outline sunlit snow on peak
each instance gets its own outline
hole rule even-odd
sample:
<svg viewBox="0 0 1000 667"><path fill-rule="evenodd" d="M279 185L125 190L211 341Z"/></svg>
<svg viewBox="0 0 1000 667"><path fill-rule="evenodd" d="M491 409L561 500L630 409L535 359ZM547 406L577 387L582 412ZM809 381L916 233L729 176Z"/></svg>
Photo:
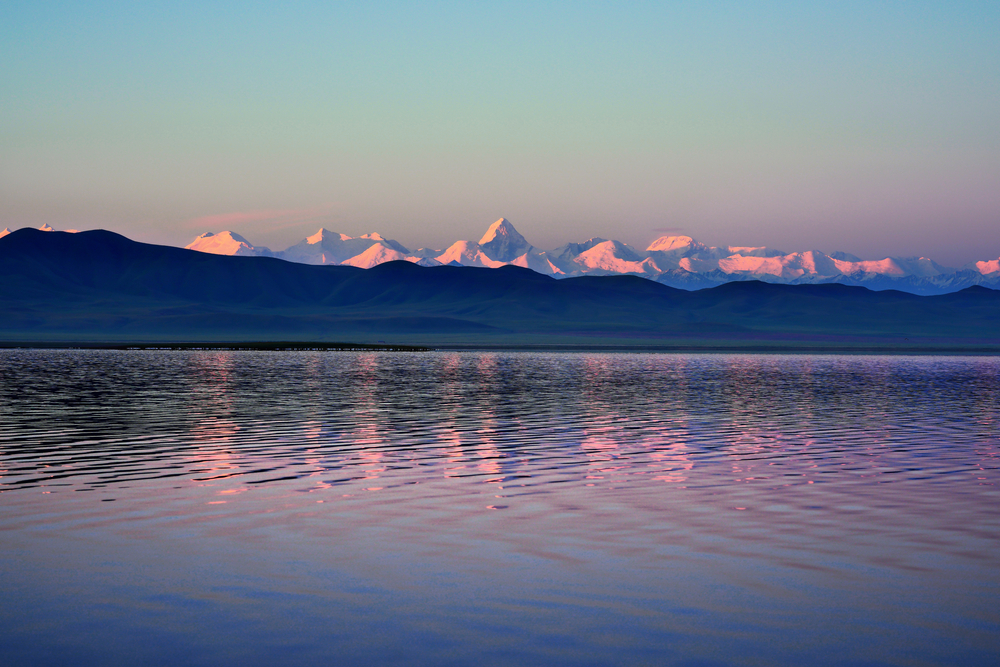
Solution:
<svg viewBox="0 0 1000 667"><path fill-rule="evenodd" d="M693 246L698 246L702 245L689 236L663 236L652 242L646 249L649 252L667 252L683 248L687 248Z"/></svg>
<svg viewBox="0 0 1000 667"><path fill-rule="evenodd" d="M356 237L323 229L278 253L254 246L234 232L208 233L199 236L188 248L220 254L264 255L307 264L341 264L367 268L389 261L404 260L424 265L455 265L494 268L506 265L520 266L547 275L563 277L586 275L633 274L685 289L709 287L734 280L759 280L781 283L815 283L834 282L866 286L872 289L897 289L919 293L940 293L978 284L1000 286L1000 259L971 263L959 270L944 267L925 257L888 257L864 260L845 252L824 253L818 249L791 253L763 246L708 246L687 235L662 235L641 252L618 240L595 237L582 242L571 242L551 250L540 250L527 241L507 218L499 218L489 226L478 242L459 240L442 250L423 248L413 251L375 231Z"/></svg>

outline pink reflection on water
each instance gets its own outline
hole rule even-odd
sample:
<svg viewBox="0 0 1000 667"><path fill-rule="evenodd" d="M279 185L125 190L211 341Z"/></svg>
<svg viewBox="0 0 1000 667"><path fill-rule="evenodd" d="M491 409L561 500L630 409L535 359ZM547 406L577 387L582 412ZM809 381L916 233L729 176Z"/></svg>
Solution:
<svg viewBox="0 0 1000 667"><path fill-rule="evenodd" d="M665 415L647 441L651 450L650 457L657 472L653 480L671 484L681 485L687 482L694 467L690 442L691 434L689 415L686 411L675 411ZM669 371L677 395L687 395L690 390L688 368L691 359L687 356L671 355L666 357L661 357L656 369L661 376Z"/></svg>
<svg viewBox="0 0 1000 667"><path fill-rule="evenodd" d="M479 458L476 468L480 473L488 476L484 483L495 487L496 493L503 490L504 477L502 477L504 456L496 444L501 426L493 402L486 402L482 407L480 418L480 427L475 431L478 437L475 452ZM488 386L493 385L500 381L497 354L483 354L478 359L476 367L482 382ZM495 505L488 505L487 509L502 509L507 506ZM494 498L502 498L504 494L494 495Z"/></svg>
<svg viewBox="0 0 1000 667"><path fill-rule="evenodd" d="M229 442L240 430L239 424L233 419L234 411L233 390L231 384L232 366L234 360L231 354L224 352L206 353L193 354L190 363L195 367L201 380L194 388L189 398L196 421L190 433L196 441L208 443L219 442Z"/></svg>
<svg viewBox="0 0 1000 667"><path fill-rule="evenodd" d="M442 374L443 390L440 404L446 408L442 416L442 425L438 432L438 439L443 443L443 453L445 457L444 477L457 478L461 476L461 471L465 469L463 456L461 432L459 428L459 411L461 400L461 378L459 374L462 364L462 356L456 353L446 355L442 361Z"/></svg>
<svg viewBox="0 0 1000 667"><path fill-rule="evenodd" d="M604 481L622 481L617 477L610 477L624 470L628 467L617 463L619 447L623 444L624 425L625 421L619 413L613 409L608 391L615 387L617 379L606 357L595 355L586 355L583 360L583 411L581 429L583 436L580 442L580 446L588 461L586 478L592 486Z"/></svg>
<svg viewBox="0 0 1000 667"><path fill-rule="evenodd" d="M321 422L317 420L311 420L304 423L302 427L302 435L306 442L309 442L315 446L308 448L305 452L304 464L311 470L304 476L313 479L313 484L309 491L320 491L331 488L333 485L323 480L322 475L326 472L325 465L325 459L320 450L323 438L323 430Z"/></svg>
<svg viewBox="0 0 1000 667"><path fill-rule="evenodd" d="M232 445L241 428L235 417L232 377L234 359L231 354L224 352L200 352L192 355L189 361L200 380L194 387L189 399L195 421L188 434L198 446L196 450L185 457L190 471L195 474L190 481L196 486L213 486L238 483L217 481L238 474L240 457Z"/></svg>
<svg viewBox="0 0 1000 667"><path fill-rule="evenodd" d="M650 453L650 458L653 462L652 464L659 473L654 476L654 480L672 484L682 484L688 480L688 474L694 466L688 446L680 439L667 444L661 445L655 450Z"/></svg>
<svg viewBox="0 0 1000 667"><path fill-rule="evenodd" d="M501 455L495 444L494 436L497 432L498 424L494 407L492 403L486 402L483 407L480 417L480 428L475 431L479 437L475 450L479 457L477 468L487 474L497 474L500 469L497 459ZM485 354L479 357L477 366L482 382L492 384L497 381L497 360L495 354Z"/></svg>
<svg viewBox="0 0 1000 667"><path fill-rule="evenodd" d="M358 356L354 395L356 406L354 410L357 425L350 439L356 447L357 455L360 460L360 480L369 482L377 480L387 470L383 450L388 444L380 418L379 402L377 394L380 357L377 353L365 353ZM382 490L383 486L368 485L363 490L370 491Z"/></svg>
<svg viewBox="0 0 1000 667"><path fill-rule="evenodd" d="M730 460L732 482L747 483L755 480L757 475L767 475L759 469L767 464L760 462L764 453L774 446L780 436L769 421L761 418L767 410L762 397L767 394L755 390L765 374L761 373L760 363L745 356L731 356L725 365L726 384L733 389L725 395L727 415L730 423L726 437L726 451Z"/></svg>

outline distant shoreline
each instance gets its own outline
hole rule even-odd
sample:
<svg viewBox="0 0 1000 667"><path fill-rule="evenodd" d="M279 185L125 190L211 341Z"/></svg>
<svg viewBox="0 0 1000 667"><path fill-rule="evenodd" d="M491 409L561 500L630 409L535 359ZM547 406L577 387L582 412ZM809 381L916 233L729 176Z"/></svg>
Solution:
<svg viewBox="0 0 1000 667"><path fill-rule="evenodd" d="M331 351L426 352L430 351L451 352L514 352L621 353L762 354L810 354L920 356L946 355L951 356L1000 356L1000 346L904 346L782 345L698 345L690 344L652 345L513 344L509 345L481 344L410 345L406 344L297 341L185 342L145 342L51 341L0 341L0 349L152 351Z"/></svg>
<svg viewBox="0 0 1000 667"><path fill-rule="evenodd" d="M378 343L376 344L364 343L269 341L229 342L118 342L42 341L0 341L0 349L116 350L123 351L131 350L224 351L430 351L435 348L411 345Z"/></svg>

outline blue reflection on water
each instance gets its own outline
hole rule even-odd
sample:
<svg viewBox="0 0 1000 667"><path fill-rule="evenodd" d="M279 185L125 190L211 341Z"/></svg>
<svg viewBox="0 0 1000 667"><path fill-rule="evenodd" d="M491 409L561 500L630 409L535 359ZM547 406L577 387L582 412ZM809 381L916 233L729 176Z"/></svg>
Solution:
<svg viewBox="0 0 1000 667"><path fill-rule="evenodd" d="M0 529L4 538L1 560L0 663L272 664L322 660L345 664L994 664L1000 659L998 454L1000 442L1000 360L994 358L506 353L309 353L12 351L0 353Z"/></svg>

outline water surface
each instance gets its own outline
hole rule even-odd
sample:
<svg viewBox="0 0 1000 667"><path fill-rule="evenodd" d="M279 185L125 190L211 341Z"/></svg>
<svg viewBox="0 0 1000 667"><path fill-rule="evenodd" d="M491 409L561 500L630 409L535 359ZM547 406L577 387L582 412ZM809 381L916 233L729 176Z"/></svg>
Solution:
<svg viewBox="0 0 1000 667"><path fill-rule="evenodd" d="M1 351L0 361L0 664L300 664L377 664L988 665L1000 662L1000 472L1000 359L959 357L474 353Z"/></svg>

